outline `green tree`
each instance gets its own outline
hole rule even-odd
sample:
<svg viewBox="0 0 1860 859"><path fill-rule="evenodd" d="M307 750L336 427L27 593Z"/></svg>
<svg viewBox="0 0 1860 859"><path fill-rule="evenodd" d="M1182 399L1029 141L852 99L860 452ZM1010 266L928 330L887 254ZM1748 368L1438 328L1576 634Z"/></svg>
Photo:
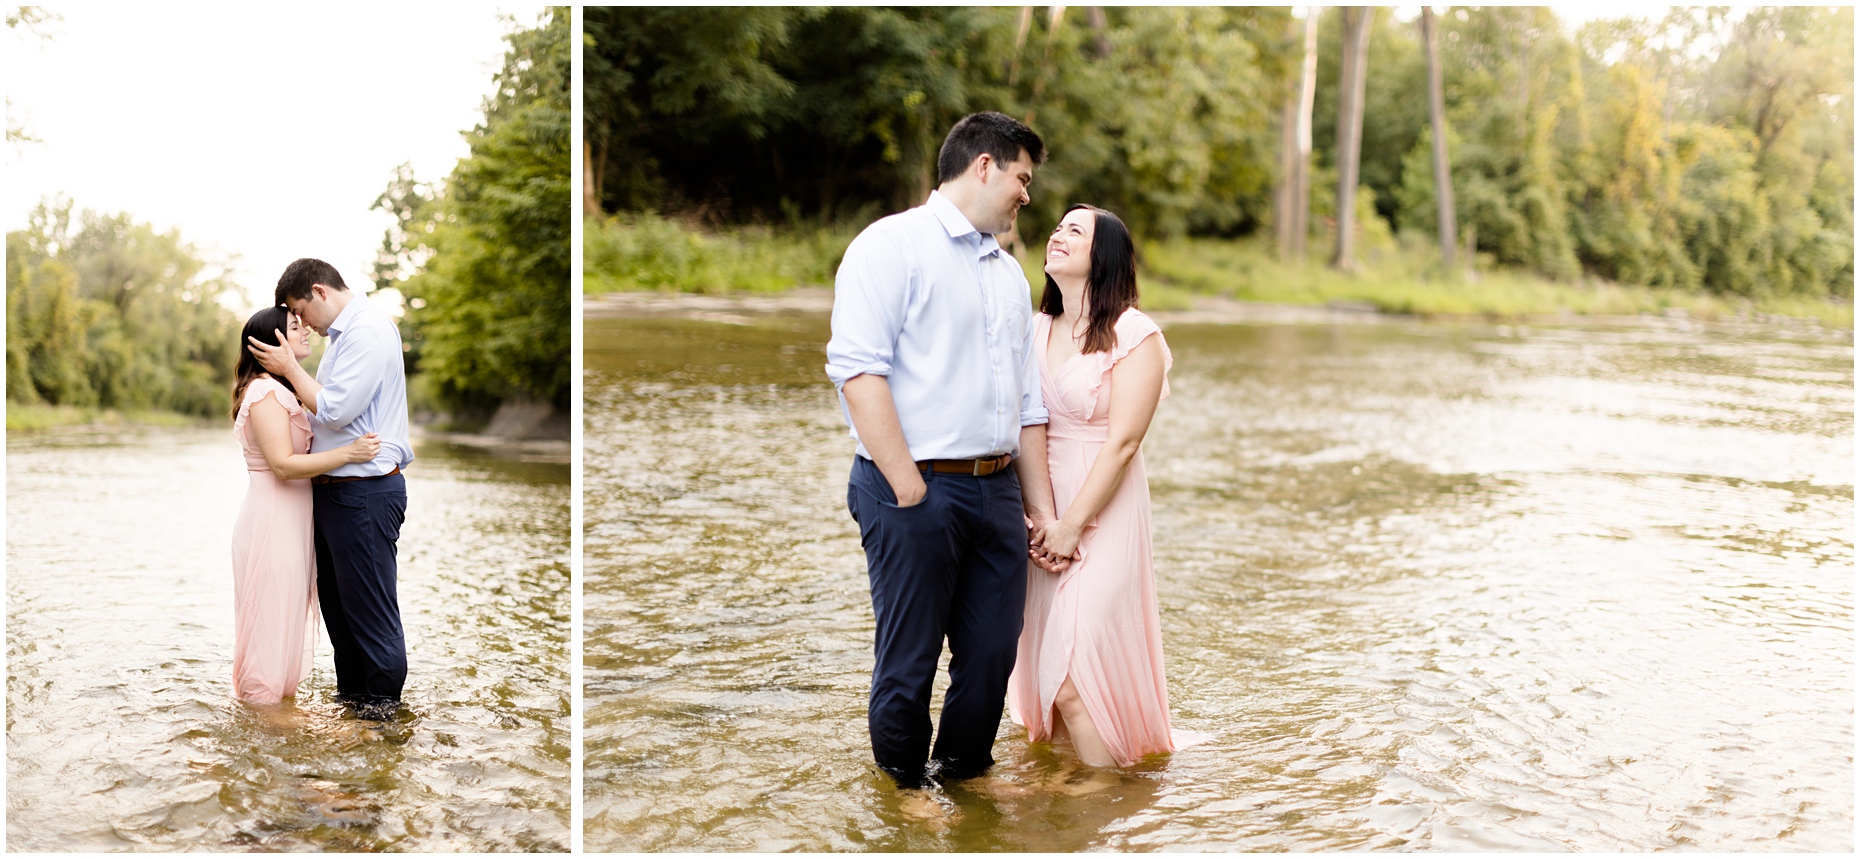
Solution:
<svg viewBox="0 0 1860 859"><path fill-rule="evenodd" d="M1019 230L1038 236L1069 202L1088 201L1119 211L1141 236L1245 236L1270 223L1282 125L1302 50L1284 8L947 8L592 8L587 11L588 136L603 211L658 214L705 227L861 221L918 203L933 182L933 157L947 127L966 112L991 108L1028 120L1051 150ZM1565 280L1584 276L1723 293L1851 296L1853 277L1853 17L1851 9L1676 9L1661 19L1589 21L1574 35L1545 7L1453 7L1438 18L1439 64L1460 243L1474 243L1478 260ZM1438 230L1429 126L1429 72L1419 21L1371 14L1358 188L1373 205L1363 233ZM1341 12L1327 9L1319 19L1309 212L1334 216Z"/></svg>
<svg viewBox="0 0 1860 859"><path fill-rule="evenodd" d="M591 146L595 183L617 208L640 211L654 209L672 191L657 156L657 140L678 140L689 146L705 146L720 136L739 134L753 141L768 134L776 101L793 93L794 85L775 70L769 60L788 43L791 24L814 13L778 7L719 8L589 7L585 10L584 46L586 139Z"/></svg>
<svg viewBox="0 0 1860 859"><path fill-rule="evenodd" d="M605 210L673 213L711 224L856 219L917 204L934 184L934 157L949 126L966 113L993 108L1031 121L1053 151L1029 215L1039 230L1075 199L1088 199L1120 211L1147 232L1239 231L1265 218L1277 147L1269 104L1287 76L1284 9L1114 9L1032 17L1021 30L1015 10L979 8L688 9L592 7L587 11L588 130Z"/></svg>
<svg viewBox="0 0 1860 859"><path fill-rule="evenodd" d="M16 401L132 409L160 409L204 416L221 414L226 405L237 348L238 322L219 300L236 287L175 231L161 232L124 214L81 213L77 230L71 230L71 203L36 206L27 228L7 235L8 397Z"/></svg>
<svg viewBox="0 0 1860 859"><path fill-rule="evenodd" d="M394 215L397 222L385 239L374 277L380 285L398 285L409 304L401 325L414 370L427 377L444 404L466 412L488 412L505 401L543 401L566 410L569 396L570 110L569 11L553 6L536 27L514 31L492 95L486 100L484 120L466 135L471 151L436 189L421 185L403 166L376 205Z"/></svg>

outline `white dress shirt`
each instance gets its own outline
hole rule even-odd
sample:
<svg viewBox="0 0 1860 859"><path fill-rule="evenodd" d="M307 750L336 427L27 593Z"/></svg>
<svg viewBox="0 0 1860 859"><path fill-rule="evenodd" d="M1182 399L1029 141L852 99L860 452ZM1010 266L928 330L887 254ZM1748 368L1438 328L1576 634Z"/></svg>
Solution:
<svg viewBox="0 0 1860 859"><path fill-rule="evenodd" d="M370 432L378 434L381 445L377 458L367 463L347 463L327 473L333 476L369 477L383 475L412 463L402 348L396 324L363 295L357 292L328 328L329 344L318 366L317 381L323 386L317 396L311 452L321 452L341 447Z"/></svg>
<svg viewBox="0 0 1860 859"><path fill-rule="evenodd" d="M859 374L886 376L910 454L914 460L982 458L1007 453L1017 454L1021 427L1047 423L1034 352L1030 288L1019 262L1003 251L992 236L979 233L954 204L934 190L925 205L881 219L866 228L849 246L837 273L826 372L838 390ZM840 403L849 427L853 425L841 390ZM870 459L862 443L856 452Z"/></svg>

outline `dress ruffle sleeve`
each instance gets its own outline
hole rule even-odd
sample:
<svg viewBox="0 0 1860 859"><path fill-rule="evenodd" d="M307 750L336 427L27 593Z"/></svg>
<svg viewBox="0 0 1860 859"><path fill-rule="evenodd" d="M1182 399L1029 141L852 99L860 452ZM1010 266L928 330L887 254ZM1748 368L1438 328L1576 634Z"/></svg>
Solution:
<svg viewBox="0 0 1860 859"><path fill-rule="evenodd" d="M286 410L291 422L309 434L312 430L308 416L293 392L274 379L262 378L253 380L247 387L234 422L235 436L244 439L251 407L268 396L274 397Z"/></svg>
<svg viewBox="0 0 1860 859"><path fill-rule="evenodd" d="M1160 398L1166 398L1170 392L1167 375L1174 361L1165 341L1161 340L1160 328L1150 317L1133 307L1125 310L1113 327L1117 340L1110 351L1093 355L1100 361L1095 380L1090 385L1091 396L1095 398L1099 389L1115 365L1131 352L1145 339L1156 334L1163 349L1164 365L1164 377Z"/></svg>

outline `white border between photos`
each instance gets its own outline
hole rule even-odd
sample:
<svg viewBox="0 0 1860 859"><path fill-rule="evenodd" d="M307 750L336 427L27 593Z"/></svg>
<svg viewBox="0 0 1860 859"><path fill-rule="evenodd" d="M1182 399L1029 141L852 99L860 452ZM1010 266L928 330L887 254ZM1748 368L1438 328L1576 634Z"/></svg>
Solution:
<svg viewBox="0 0 1860 859"><path fill-rule="evenodd" d="M570 639L571 721L571 789L570 853L583 854L584 770L584 725L586 712L583 695L583 524L584 518L583 327L582 323L584 218L582 162L584 110L583 47L584 5L572 5L571 10L571 110L570 185L571 211L570 418L571 448L570 515L571 635Z"/></svg>

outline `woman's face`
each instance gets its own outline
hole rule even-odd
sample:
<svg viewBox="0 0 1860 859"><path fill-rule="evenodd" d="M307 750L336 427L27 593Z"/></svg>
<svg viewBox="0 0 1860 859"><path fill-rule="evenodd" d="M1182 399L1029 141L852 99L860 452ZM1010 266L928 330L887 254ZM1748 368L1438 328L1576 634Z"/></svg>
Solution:
<svg viewBox="0 0 1860 859"><path fill-rule="evenodd" d="M1078 278L1087 278L1090 272L1090 254L1095 226L1095 213L1087 209L1076 209L1067 213L1053 232L1047 243L1044 271L1056 277L1067 276Z"/></svg>
<svg viewBox="0 0 1860 859"><path fill-rule="evenodd" d="M287 342L291 345L293 354L296 360L300 362L306 359L311 353L311 348L309 340L309 330L296 314L289 314L289 329L285 333Z"/></svg>

